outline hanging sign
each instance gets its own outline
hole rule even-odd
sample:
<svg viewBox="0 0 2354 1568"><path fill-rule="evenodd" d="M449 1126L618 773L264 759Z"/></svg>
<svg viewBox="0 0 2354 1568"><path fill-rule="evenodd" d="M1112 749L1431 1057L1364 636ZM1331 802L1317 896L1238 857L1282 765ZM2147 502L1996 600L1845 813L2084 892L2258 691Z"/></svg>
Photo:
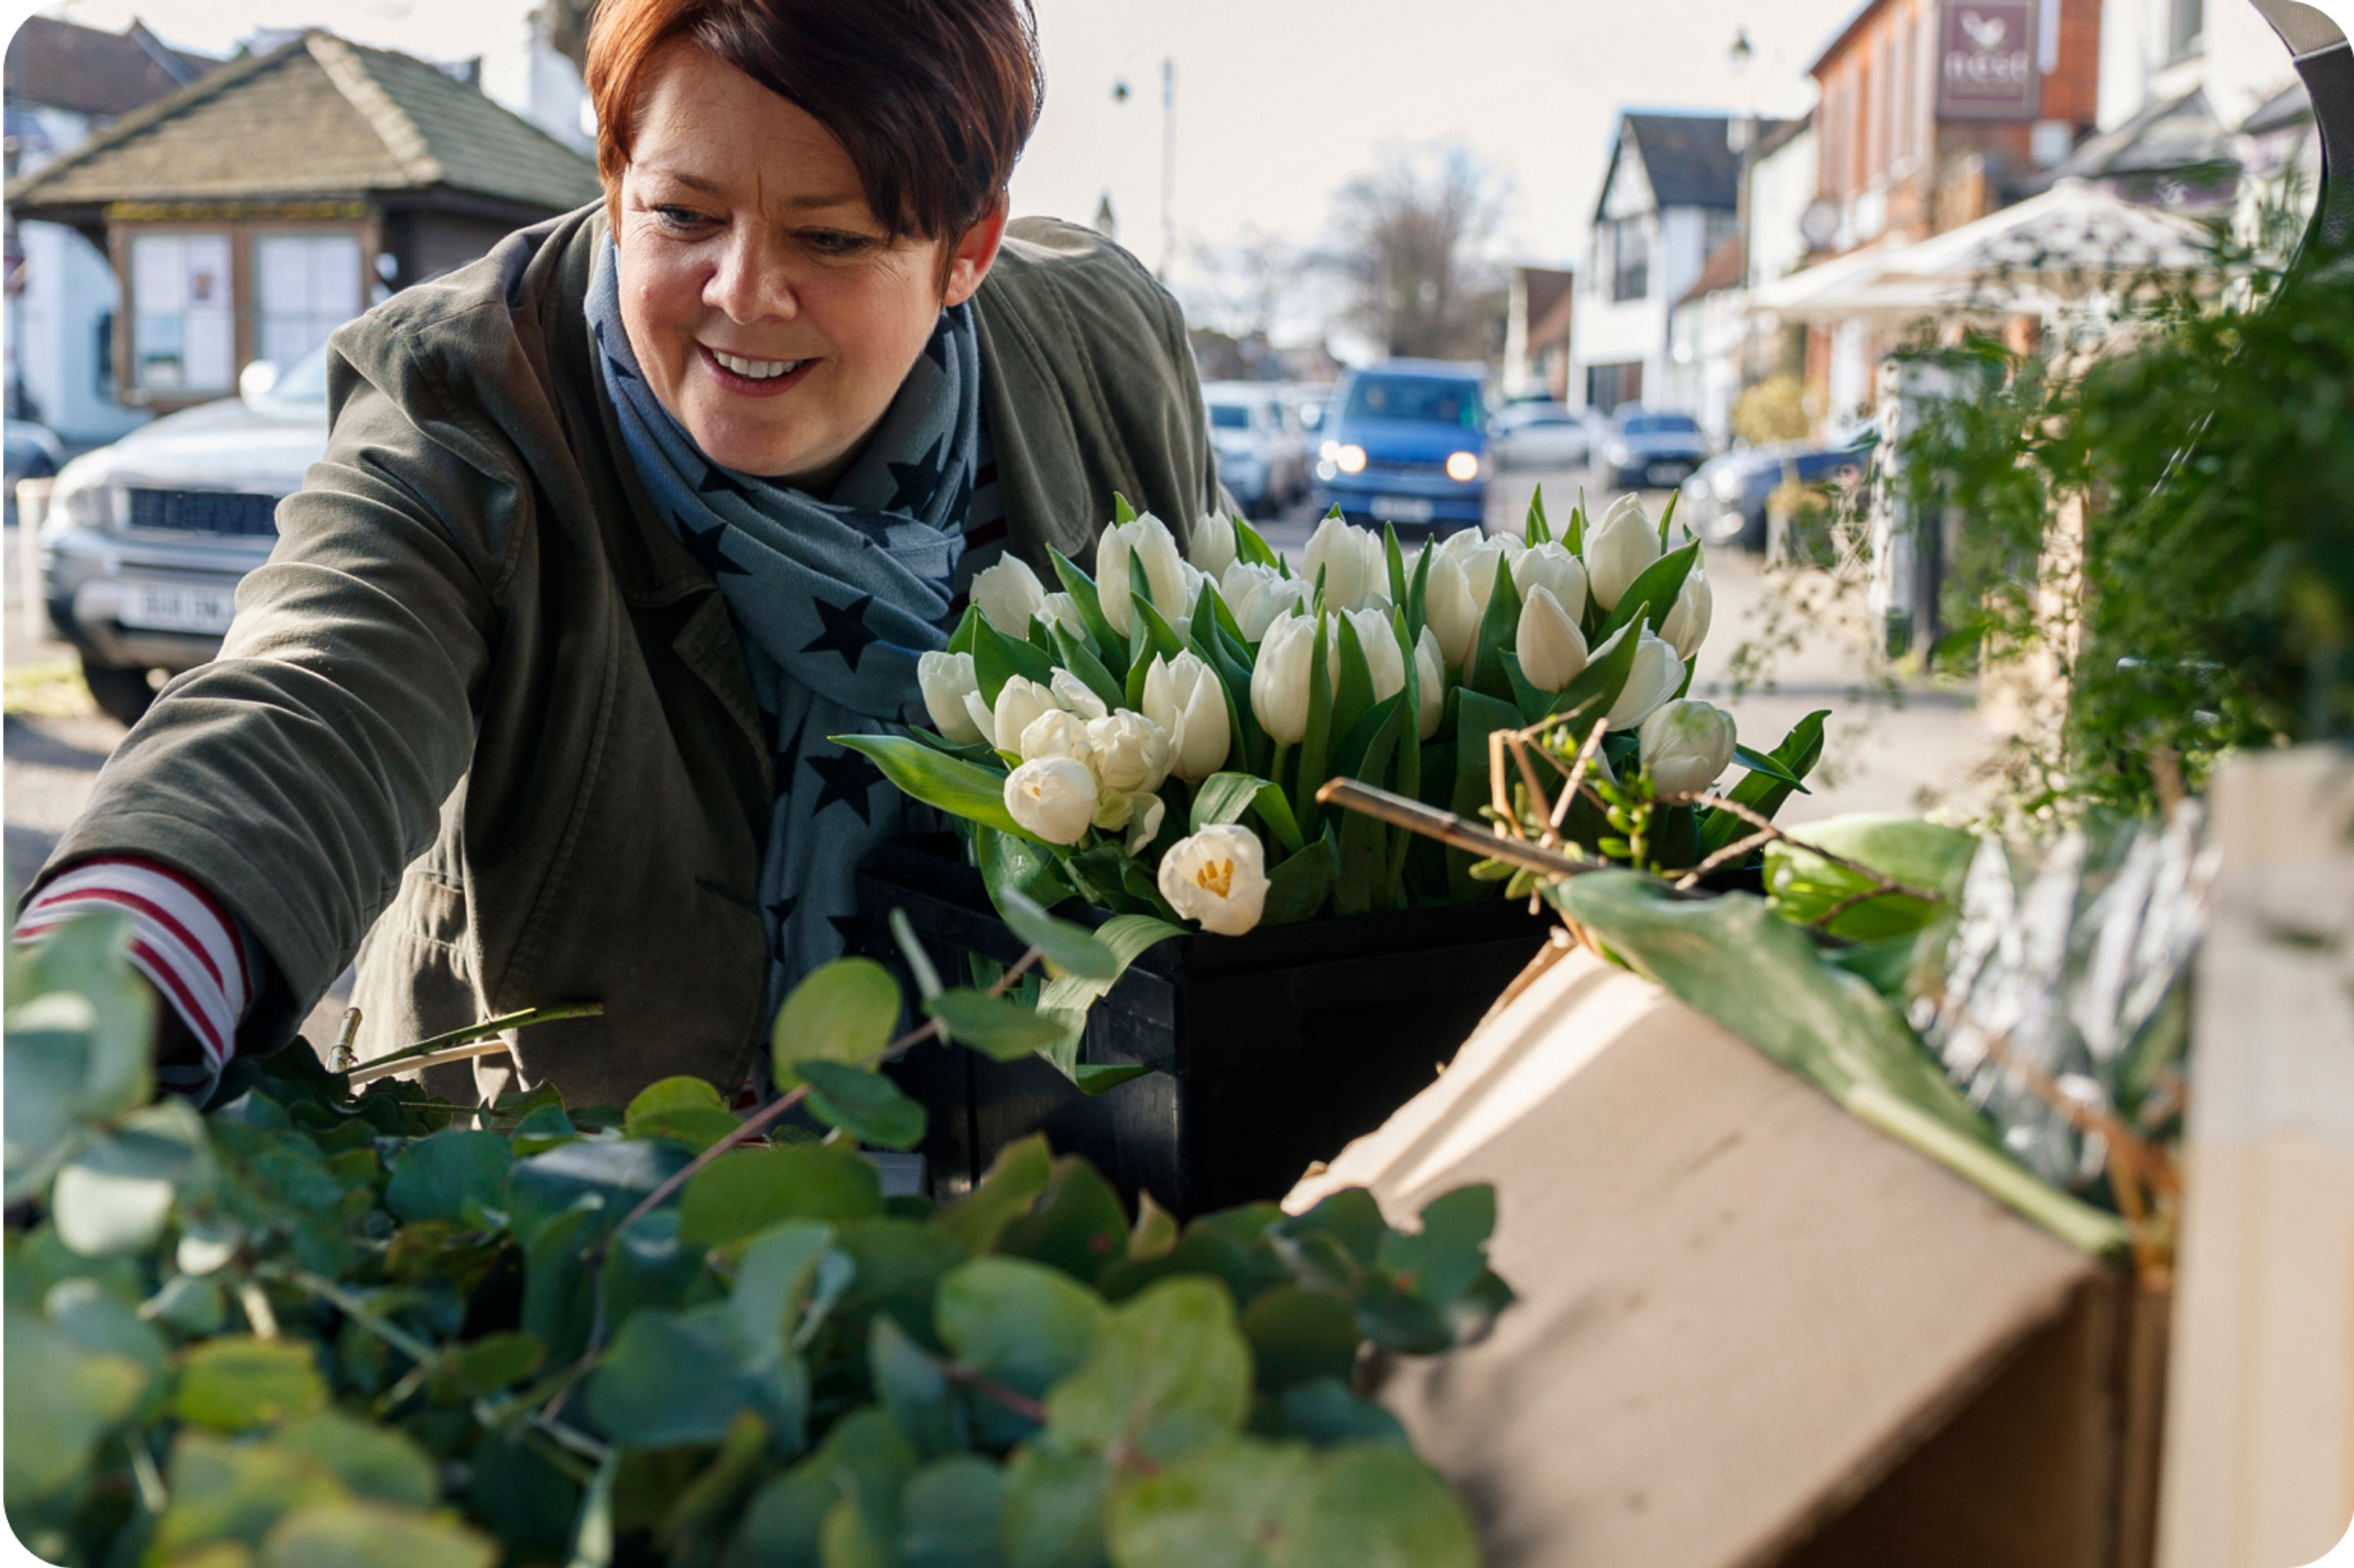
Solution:
<svg viewBox="0 0 2354 1568"><path fill-rule="evenodd" d="M2036 0L1944 0L1940 35L1937 112L1941 120L2031 121L2038 113L2040 74L2037 69L2038 8Z"/></svg>

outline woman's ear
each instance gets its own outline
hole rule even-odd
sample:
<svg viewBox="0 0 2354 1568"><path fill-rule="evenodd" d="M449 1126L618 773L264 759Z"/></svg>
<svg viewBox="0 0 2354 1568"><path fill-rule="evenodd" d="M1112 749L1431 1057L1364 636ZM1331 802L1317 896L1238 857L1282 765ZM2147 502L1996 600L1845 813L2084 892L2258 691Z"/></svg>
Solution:
<svg viewBox="0 0 2354 1568"><path fill-rule="evenodd" d="M1010 194L1002 190L983 215L958 238L947 262L943 287L943 306L951 307L964 302L979 289L997 256L1008 219Z"/></svg>

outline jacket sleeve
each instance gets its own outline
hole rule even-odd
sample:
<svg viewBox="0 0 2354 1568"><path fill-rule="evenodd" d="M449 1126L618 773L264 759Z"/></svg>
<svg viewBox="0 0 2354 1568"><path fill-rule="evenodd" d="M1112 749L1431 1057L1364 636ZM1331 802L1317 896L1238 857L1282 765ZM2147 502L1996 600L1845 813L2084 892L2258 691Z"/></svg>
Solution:
<svg viewBox="0 0 2354 1568"><path fill-rule="evenodd" d="M249 1012L239 1039L243 1049L267 1049L285 1040L350 959L410 862L432 843L442 804L466 774L474 744L474 698L498 631L493 590L503 565L489 544L512 530L522 491L497 440L396 345L368 344L366 374L355 367L347 334L392 332L366 319L340 334L331 366L331 435L325 454L278 511L281 538L269 561L242 581L235 620L216 660L172 681L101 772L90 803L62 841L42 874L95 855L136 855L185 873L246 924L273 963L279 979Z"/></svg>

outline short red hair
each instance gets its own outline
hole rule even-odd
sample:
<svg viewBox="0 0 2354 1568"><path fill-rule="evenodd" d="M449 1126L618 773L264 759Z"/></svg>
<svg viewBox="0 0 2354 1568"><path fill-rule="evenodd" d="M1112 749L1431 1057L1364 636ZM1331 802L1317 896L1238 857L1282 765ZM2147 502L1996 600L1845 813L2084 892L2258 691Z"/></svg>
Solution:
<svg viewBox="0 0 2354 1568"><path fill-rule="evenodd" d="M631 158L635 113L652 60L672 42L684 41L703 48L811 114L841 141L860 178L869 207L895 238L959 237L987 212L1004 189L1043 105L1044 75L1029 0L605 0L596 16L588 41L586 79L598 120L598 166L611 203Z"/></svg>

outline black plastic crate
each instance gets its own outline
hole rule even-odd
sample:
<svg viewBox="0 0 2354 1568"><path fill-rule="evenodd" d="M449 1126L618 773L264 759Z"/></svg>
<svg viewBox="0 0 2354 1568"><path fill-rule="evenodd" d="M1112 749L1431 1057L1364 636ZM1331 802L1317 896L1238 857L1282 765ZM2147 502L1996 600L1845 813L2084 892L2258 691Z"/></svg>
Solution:
<svg viewBox="0 0 2354 1568"><path fill-rule="evenodd" d="M1150 948L1091 1011L1082 1060L1097 1064L1141 1063L1158 1071L1088 1097L1049 1064L1035 1057L1002 1065L963 1049L919 1046L893 1073L930 1114L924 1151L934 1194L945 1200L966 1191L1004 1145L1043 1130L1056 1152L1084 1154L1132 1201L1142 1189L1181 1218L1284 1193L1314 1160L1328 1160L1427 1085L1544 941L1551 917L1529 915L1525 901L1498 901L1380 913L1256 931L1239 938L1193 934ZM863 866L858 888L868 953L889 960L896 952L885 923L892 908L903 909L945 978L964 980L968 954L1010 963L1023 949L990 906L981 876L944 841L886 843Z"/></svg>

